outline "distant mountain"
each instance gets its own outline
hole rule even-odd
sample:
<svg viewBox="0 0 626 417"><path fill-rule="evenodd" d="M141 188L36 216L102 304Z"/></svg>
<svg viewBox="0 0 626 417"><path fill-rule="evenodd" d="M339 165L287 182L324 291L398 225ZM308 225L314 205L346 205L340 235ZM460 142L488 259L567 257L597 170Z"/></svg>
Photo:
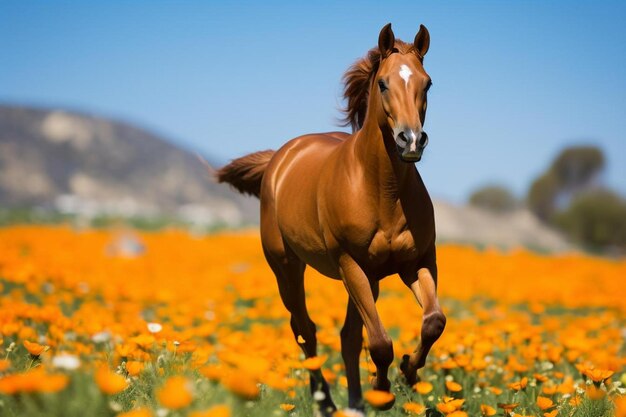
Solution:
<svg viewBox="0 0 626 417"><path fill-rule="evenodd" d="M90 217L101 215L132 217L171 216L194 223L235 225L258 221L258 202L231 191L228 187L212 182L206 168L197 156L176 146L162 137L126 123L64 110L50 110L0 105L0 208L39 208Z"/></svg>

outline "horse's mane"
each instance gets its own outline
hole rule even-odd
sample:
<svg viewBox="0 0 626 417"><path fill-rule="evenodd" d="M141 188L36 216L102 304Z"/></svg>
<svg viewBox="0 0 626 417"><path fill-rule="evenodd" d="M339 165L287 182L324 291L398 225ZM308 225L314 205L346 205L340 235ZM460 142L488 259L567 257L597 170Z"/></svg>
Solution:
<svg viewBox="0 0 626 417"><path fill-rule="evenodd" d="M372 83L372 79L377 72L381 59L381 55L378 46L369 50L366 55L355 62L346 72L343 77L344 87L343 96L347 103L345 108L341 111L345 114L341 121L344 126L350 125L354 131L361 128L365 119L367 109L369 90ZM396 40L394 50L400 53L405 54L413 50L413 45L404 42L400 40Z"/></svg>

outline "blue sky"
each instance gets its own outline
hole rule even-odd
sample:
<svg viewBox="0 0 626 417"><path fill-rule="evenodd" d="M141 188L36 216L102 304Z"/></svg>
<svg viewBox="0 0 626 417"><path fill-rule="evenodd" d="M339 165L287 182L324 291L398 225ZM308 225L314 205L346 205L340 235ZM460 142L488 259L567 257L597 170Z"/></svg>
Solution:
<svg viewBox="0 0 626 417"><path fill-rule="evenodd" d="M397 38L412 40L421 22L431 30L431 47L424 64L433 80L426 126L431 141L419 168L432 195L461 203L478 186L496 182L510 187L518 195L524 195L531 180L541 172L560 149L569 144L590 143L602 146L609 160L604 180L626 195L626 2L529 1L445 2L397 1L363 2L283 2L269 1L240 3L136 1L130 2L9 2L0 0L0 102L72 108L137 123L220 162L255 150L273 148L300 134L336 130L341 104L341 76L348 66L376 43L380 27L391 21Z"/></svg>

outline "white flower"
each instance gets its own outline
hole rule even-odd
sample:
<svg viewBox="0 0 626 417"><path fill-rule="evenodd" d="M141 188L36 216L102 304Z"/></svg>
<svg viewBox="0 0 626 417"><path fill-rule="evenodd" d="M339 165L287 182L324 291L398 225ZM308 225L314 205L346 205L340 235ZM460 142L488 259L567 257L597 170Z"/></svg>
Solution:
<svg viewBox="0 0 626 417"><path fill-rule="evenodd" d="M316 391L313 396L314 400L319 401L323 401L326 397L326 395L321 391Z"/></svg>
<svg viewBox="0 0 626 417"><path fill-rule="evenodd" d="M119 403L114 401L110 401L109 404L110 409L115 412L120 412L122 409L122 405Z"/></svg>
<svg viewBox="0 0 626 417"><path fill-rule="evenodd" d="M52 358L52 363L53 367L58 368L69 370L74 370L80 367L81 361L77 356L69 354L60 354Z"/></svg>
<svg viewBox="0 0 626 417"><path fill-rule="evenodd" d="M92 341L95 343L104 343L109 341L111 337L111 334L107 331L104 331L97 333L92 336Z"/></svg>
<svg viewBox="0 0 626 417"><path fill-rule="evenodd" d="M160 323L152 322L150 323L147 324L147 325L149 332L154 333L158 333L162 330L162 326Z"/></svg>

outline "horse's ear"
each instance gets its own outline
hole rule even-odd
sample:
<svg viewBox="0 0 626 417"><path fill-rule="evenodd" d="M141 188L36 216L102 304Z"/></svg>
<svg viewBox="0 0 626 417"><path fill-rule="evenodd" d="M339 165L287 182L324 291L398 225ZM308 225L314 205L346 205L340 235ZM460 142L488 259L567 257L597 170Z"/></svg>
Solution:
<svg viewBox="0 0 626 417"><path fill-rule="evenodd" d="M424 25L420 25L420 30L416 35L414 41L414 48L417 53L422 60L428 51L430 44L430 36L428 30Z"/></svg>
<svg viewBox="0 0 626 417"><path fill-rule="evenodd" d="M379 35L378 45L380 53L383 58L392 52L395 44L395 36L393 32L391 27L391 23L389 23L383 27Z"/></svg>

